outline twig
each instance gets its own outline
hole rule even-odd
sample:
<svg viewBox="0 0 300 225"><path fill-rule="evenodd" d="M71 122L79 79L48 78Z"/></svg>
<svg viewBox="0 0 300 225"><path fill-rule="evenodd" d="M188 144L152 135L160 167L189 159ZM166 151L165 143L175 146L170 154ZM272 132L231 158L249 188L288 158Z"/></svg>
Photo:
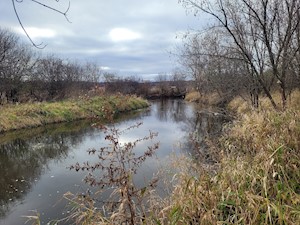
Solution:
<svg viewBox="0 0 300 225"><path fill-rule="evenodd" d="M43 42L39 44L36 44L32 39L25 28L19 16L19 14L16 8L15 1L22 4L23 0L12 0L13 8L18 21L22 29L33 46L39 49L43 49L48 45L43 44ZM33 2L51 10L64 16L66 20L70 23L72 22L68 19L67 14L70 8L70 0L68 6L68 7L65 11L61 11L50 6L42 3L36 0L30 0ZM54 0L57 2L59 2L59 0Z"/></svg>
<svg viewBox="0 0 300 225"><path fill-rule="evenodd" d="M33 45L35 47L39 49L43 49L47 46L42 43L38 44L37 44L33 41L27 32L21 21L18 13L16 9L15 2L15 0L14 0L12 0L13 8L16 16L21 27L29 40ZM20 2L19 3L23 1L23 0L20 1L21 0L16 0L18 2Z"/></svg>

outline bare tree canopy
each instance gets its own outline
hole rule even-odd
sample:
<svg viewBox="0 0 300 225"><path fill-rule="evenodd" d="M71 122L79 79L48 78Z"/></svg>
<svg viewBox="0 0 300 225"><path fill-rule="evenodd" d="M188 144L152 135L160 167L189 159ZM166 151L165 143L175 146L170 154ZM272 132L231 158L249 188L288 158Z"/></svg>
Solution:
<svg viewBox="0 0 300 225"><path fill-rule="evenodd" d="M31 101L59 100L71 97L78 97L98 83L102 72L97 64L89 62L84 64L50 55L43 57L37 54L30 48L19 40L19 37L10 31L5 29L0 28L0 105L5 104L9 102L13 103Z"/></svg>
<svg viewBox="0 0 300 225"><path fill-rule="evenodd" d="M189 12L193 12L196 16L200 13L205 13L211 16L215 21L211 27L211 30L222 30L225 41L220 44L226 49L231 49L239 54L239 56L246 64L251 75L257 82L264 93L270 100L275 109L277 105L273 99L268 83L266 80L266 71L272 71L272 75L281 90L283 108L285 107L287 98L290 88L292 69L295 62L299 57L299 30L300 0L288 0L284 1L278 0L217 0L213 1L209 0L179 0Z"/></svg>

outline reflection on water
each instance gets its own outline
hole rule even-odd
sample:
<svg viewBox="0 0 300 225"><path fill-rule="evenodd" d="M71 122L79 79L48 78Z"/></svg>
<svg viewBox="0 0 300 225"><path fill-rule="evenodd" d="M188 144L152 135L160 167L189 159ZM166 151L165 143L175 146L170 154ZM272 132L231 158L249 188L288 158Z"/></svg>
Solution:
<svg viewBox="0 0 300 225"><path fill-rule="evenodd" d="M191 122L190 127L192 129L190 145L191 154L197 159L201 158L201 163L215 163L215 157L216 155L211 152L208 143L213 141L220 136L222 129L224 123L229 121L229 118L223 114L202 110L195 113L194 121Z"/></svg>
<svg viewBox="0 0 300 225"><path fill-rule="evenodd" d="M21 216L30 214L29 210L38 210L41 214L42 224L52 219L61 218L66 215L65 202L58 202L66 191L78 192L84 192L87 187L82 181L85 174L69 171L66 167L77 162L81 162L93 160L86 152L89 148L98 148L106 144L103 139L103 133L99 130L91 127L91 121L80 121L78 122L46 126L41 128L12 132L0 136L0 224L24 224L25 220ZM143 121L143 126L121 137L120 141L124 143L146 136L149 130L160 133L157 139L160 143L160 147L157 153L157 157L152 158L143 165L137 177L140 183L154 174L159 166L159 161L166 162L170 153L177 152L187 152L191 154L195 154L190 138L191 133L205 150L205 140L207 136L217 134L221 129L223 118L210 113L197 113L193 104L186 103L182 100L165 100L153 101L150 109L133 114L126 115L117 122L116 126L122 130L136 122ZM139 146L138 152L147 149L147 142L145 146ZM181 149L173 148L175 143L180 143Z"/></svg>
<svg viewBox="0 0 300 225"><path fill-rule="evenodd" d="M186 111L191 110L186 104L184 101L177 100L173 100L163 99L157 103L156 102L154 111L155 110L157 118L160 121L165 122L170 120L176 123L182 122L186 121L187 117L192 116L191 113Z"/></svg>
<svg viewBox="0 0 300 225"><path fill-rule="evenodd" d="M87 121L70 124L66 124L58 126L52 125L41 128L15 132L11 132L0 136L0 202L1 206L0 211L0 216L3 218L16 201L22 201L24 197L31 189L33 184L40 179L41 176L47 168L50 161L57 162L63 162L63 159L66 158L71 147L76 145L82 141L84 133L85 134L92 131L91 127L87 125Z"/></svg>

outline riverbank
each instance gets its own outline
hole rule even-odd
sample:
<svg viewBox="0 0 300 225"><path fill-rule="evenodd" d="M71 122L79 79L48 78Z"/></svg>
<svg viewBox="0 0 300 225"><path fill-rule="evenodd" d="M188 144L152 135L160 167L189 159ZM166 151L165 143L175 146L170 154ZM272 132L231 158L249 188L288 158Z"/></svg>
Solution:
<svg viewBox="0 0 300 225"><path fill-rule="evenodd" d="M229 99L225 97L221 97L216 93L207 94L199 95L201 94L197 91L192 91L188 93L187 93L185 97L185 100L189 102L194 102L200 105L202 105L206 108L216 108L216 107L220 108L224 108L228 104L230 100Z"/></svg>
<svg viewBox="0 0 300 225"><path fill-rule="evenodd" d="M73 121L88 118L96 118L103 120L109 120L116 116L120 113L139 109L147 107L149 105L147 101L141 98L133 96L114 95L112 96L104 96L89 98L47 103L46 102L40 103L31 103L15 105L8 105L0 107L0 133L8 131L26 128L42 126L42 125L61 122Z"/></svg>
<svg viewBox="0 0 300 225"><path fill-rule="evenodd" d="M260 109L254 110L241 99L237 98L230 102L228 108L236 114L237 119L226 127L225 132L218 145L213 152L219 154L218 170L214 171L188 158L185 163L176 163L177 168L181 164L182 168L181 173L177 174L178 181L170 198L164 201L165 205L156 212L158 222L163 225L165 221L176 221L176 224L300 224L300 92L296 91L286 111L275 111L269 103L268 99L263 99ZM277 98L280 102L280 94Z"/></svg>

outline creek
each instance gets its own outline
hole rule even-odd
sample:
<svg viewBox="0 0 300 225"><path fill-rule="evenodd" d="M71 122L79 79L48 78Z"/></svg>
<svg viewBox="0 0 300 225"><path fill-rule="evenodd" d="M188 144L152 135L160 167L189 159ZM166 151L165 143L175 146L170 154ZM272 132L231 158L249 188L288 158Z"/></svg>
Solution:
<svg viewBox="0 0 300 225"><path fill-rule="evenodd" d="M32 210L36 210L40 213L41 224L46 224L51 220L66 217L68 213L66 202L62 198L64 193L69 191L73 193L85 193L89 186L82 181L87 172L76 172L67 168L77 162L81 163L96 160L86 151L93 148L98 149L108 144L104 139L104 134L100 129L90 126L95 121L86 120L69 123L49 125L42 127L11 132L0 135L0 225L16 225L23 224L27 221L23 216L33 215ZM122 130L138 122L144 123L138 128L130 130L119 138L121 143L131 142L148 135L150 131L159 133L153 142L159 142L159 148L156 152L155 156L145 161L135 178L135 182L140 186L146 180L151 178L161 167L169 162L174 154L185 154L193 157L197 155L190 136L196 137L199 146L205 150L205 139L209 136L219 135L225 118L221 115L214 113L199 112L195 104L188 103L180 99L151 100L151 106L145 110L123 115L116 121L115 127ZM138 145L136 151L144 152L151 143L146 142ZM163 195L163 186L158 192Z"/></svg>

